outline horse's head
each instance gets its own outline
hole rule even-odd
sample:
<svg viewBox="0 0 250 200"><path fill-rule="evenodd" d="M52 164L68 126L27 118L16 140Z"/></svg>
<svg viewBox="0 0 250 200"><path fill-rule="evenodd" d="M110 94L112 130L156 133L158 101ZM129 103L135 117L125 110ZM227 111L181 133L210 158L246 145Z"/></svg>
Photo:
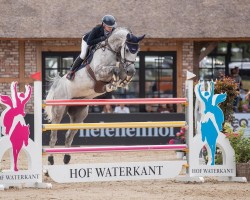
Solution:
<svg viewBox="0 0 250 200"><path fill-rule="evenodd" d="M119 27L115 29L107 40L104 45L107 45L107 49L116 55L116 60L112 60L112 62L116 61L117 62L115 67L113 67L111 73L110 72L111 78L111 80L115 80L115 82L119 82L118 87L126 87L132 79L135 74L136 70L135 69L135 64L134 64L136 60L137 54L139 51L139 42L146 36L144 35L138 37L132 34L131 31L126 28L120 27ZM118 63L119 63L119 67L120 68L116 67Z"/></svg>
<svg viewBox="0 0 250 200"><path fill-rule="evenodd" d="M125 38L121 45L119 49L120 59L119 58L120 62L118 73L119 71L119 78L121 81L118 87L126 87L132 79L135 74L136 71L134 62L135 64L137 54L139 51L139 43L145 36L146 35L140 36L138 37L129 32L125 35Z"/></svg>
<svg viewBox="0 0 250 200"><path fill-rule="evenodd" d="M133 76L135 73L135 68L134 64L136 59L137 54L139 51L139 43L145 36L145 35L137 37L131 33L128 33L126 37L126 39L124 43L122 44L120 52L121 56L121 63L124 68L126 72L127 76Z"/></svg>

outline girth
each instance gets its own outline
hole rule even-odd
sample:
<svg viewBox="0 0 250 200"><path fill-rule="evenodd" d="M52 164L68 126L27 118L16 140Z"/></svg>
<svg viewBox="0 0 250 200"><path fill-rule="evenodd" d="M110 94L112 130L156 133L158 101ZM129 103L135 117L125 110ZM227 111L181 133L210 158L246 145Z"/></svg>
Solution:
<svg viewBox="0 0 250 200"><path fill-rule="evenodd" d="M86 67L88 73L93 80L94 82L94 91L97 93L104 93L106 92L105 85L109 83L108 82L100 81L97 80L93 71L89 64L87 64Z"/></svg>

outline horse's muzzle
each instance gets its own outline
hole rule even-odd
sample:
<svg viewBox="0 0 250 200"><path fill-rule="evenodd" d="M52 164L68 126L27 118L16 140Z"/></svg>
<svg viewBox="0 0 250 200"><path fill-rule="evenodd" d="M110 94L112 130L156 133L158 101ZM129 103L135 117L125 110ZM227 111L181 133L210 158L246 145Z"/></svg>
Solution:
<svg viewBox="0 0 250 200"><path fill-rule="evenodd" d="M128 76L134 76L134 75L136 71L135 66L136 65L132 64L130 65L126 68L127 77Z"/></svg>

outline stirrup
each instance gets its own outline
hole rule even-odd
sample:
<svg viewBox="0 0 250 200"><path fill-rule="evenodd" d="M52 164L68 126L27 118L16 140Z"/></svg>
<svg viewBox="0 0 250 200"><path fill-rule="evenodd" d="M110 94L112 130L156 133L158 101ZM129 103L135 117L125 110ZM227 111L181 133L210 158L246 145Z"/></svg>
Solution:
<svg viewBox="0 0 250 200"><path fill-rule="evenodd" d="M75 72L74 71L70 71L70 73L69 71L66 77L68 80L73 80L75 76Z"/></svg>

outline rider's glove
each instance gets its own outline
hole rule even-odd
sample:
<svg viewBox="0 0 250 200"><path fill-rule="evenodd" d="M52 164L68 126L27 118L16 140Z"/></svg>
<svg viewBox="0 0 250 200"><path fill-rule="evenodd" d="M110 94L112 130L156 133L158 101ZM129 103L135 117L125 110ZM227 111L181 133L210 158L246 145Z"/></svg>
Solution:
<svg viewBox="0 0 250 200"><path fill-rule="evenodd" d="M103 41L107 39L107 36L102 36L101 39Z"/></svg>

